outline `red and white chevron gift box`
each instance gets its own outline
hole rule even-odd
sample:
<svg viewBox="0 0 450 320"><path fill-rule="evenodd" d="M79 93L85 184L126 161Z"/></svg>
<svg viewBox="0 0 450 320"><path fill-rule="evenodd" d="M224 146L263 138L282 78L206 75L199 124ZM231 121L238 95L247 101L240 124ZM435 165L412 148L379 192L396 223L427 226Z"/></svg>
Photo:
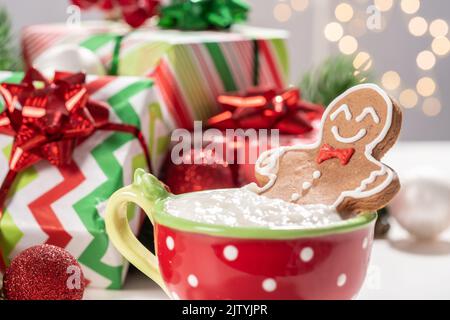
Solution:
<svg viewBox="0 0 450 320"><path fill-rule="evenodd" d="M0 223L0 246L2 254L0 261L4 268L19 253L30 246L43 243L56 245L67 249L80 263L90 286L102 288L120 288L126 274L128 263L108 240L102 218L107 200L115 190L132 182L132 176L135 169L141 167L146 168L144 153L138 141L131 135L118 132L98 131L75 148L71 165L60 167L53 166L45 161L41 161L20 173L10 191ZM163 118L163 114L153 82L149 79L134 77L107 77L88 76L86 87L92 99L105 102L110 106L110 122L129 124L140 128L151 154L153 169L157 172L163 158L168 141L168 131ZM9 167L9 159L13 138L0 133L0 182L4 179ZM139 210L130 207L128 213L132 230L137 233L143 221L143 216ZM0 83L17 83L21 81L23 73L0 72Z"/></svg>

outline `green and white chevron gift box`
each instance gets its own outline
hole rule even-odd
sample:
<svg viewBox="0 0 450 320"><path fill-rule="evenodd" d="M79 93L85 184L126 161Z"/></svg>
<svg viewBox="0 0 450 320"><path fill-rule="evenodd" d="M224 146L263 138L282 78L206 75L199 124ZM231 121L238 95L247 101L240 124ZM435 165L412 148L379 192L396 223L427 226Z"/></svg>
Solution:
<svg viewBox="0 0 450 320"><path fill-rule="evenodd" d="M99 131L75 148L71 165L58 168L42 161L20 173L13 186L6 202L5 211L0 221L0 246L2 254L0 261L3 267L9 264L12 258L23 250L33 245L45 243L57 245L66 249L77 258L91 287L116 289L121 287L129 264L112 245L106 234L103 216L106 202L113 192L123 186L131 183L134 170L140 167L146 168L145 156L138 140L131 135L118 132ZM130 124L139 127L146 140L151 156L153 169L157 171L166 153L169 132L165 123L158 93L152 80L145 78L131 77L89 76L86 85L92 99L106 102L111 107L110 122ZM8 136L0 134L0 182L8 171L9 156L13 139ZM128 213L132 230L137 233L143 221L143 216L138 209L130 207ZM0 72L0 82L16 83L21 81L23 74L19 73Z"/></svg>
<svg viewBox="0 0 450 320"><path fill-rule="evenodd" d="M226 92L245 91L252 87L282 89L286 88L288 73L288 59L285 41L288 35L285 31L236 25L231 30L221 31L195 31L161 30L153 28L140 28L131 32L125 25L108 22L87 22L77 27L60 24L31 26L24 29L22 36L24 55L28 65L43 69L54 67L58 69L83 68L89 72L115 74L133 76L150 76L158 86L158 94L169 112L168 123L172 128L179 127L192 128L193 120L206 119L219 111L215 97Z"/></svg>

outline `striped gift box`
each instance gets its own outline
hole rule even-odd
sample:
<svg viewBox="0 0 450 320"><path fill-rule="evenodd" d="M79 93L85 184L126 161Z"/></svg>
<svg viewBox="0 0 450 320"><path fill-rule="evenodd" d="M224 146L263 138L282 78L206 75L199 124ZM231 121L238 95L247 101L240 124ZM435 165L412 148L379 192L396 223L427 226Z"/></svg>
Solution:
<svg viewBox="0 0 450 320"><path fill-rule="evenodd" d="M99 131L76 148L70 165L58 168L42 161L22 172L17 178L6 203L6 210L0 222L0 250L3 254L0 260L3 266L8 265L12 258L23 250L33 245L44 243L56 245L65 248L79 260L90 286L101 288L120 288L126 274L128 263L109 241L105 229L103 218L106 202L113 192L123 186L131 183L134 170L140 167L146 168L143 152L137 140L131 135L122 133ZM110 121L118 123L127 123L139 127L147 142L152 159L153 168L159 168L168 146L168 131L153 83L150 79L133 77L104 77L90 76L86 84L92 99L106 102L111 106ZM0 135L0 182L8 170L9 155L11 150L12 137ZM136 234L144 220L140 210L130 207L128 213L131 227ZM0 72L0 82L19 83L24 74Z"/></svg>
<svg viewBox="0 0 450 320"><path fill-rule="evenodd" d="M215 100L217 95L227 92L247 90L254 85L255 56L257 57L258 87L281 89L286 87L288 72L288 60L285 42L287 35L286 31L239 26L235 26L231 31L211 31L185 32L174 30L141 29L130 31L118 23L98 22L76 27L64 25L45 25L31 26L25 29L22 35L24 55L30 65L45 58L48 53L59 46L70 44L86 48L93 52L107 69L110 68L115 46L119 45L118 74L132 76L151 76L156 83L161 101L168 112L167 123L172 128L182 127L191 129L193 120L206 119L220 110ZM123 36L119 42L119 36Z"/></svg>

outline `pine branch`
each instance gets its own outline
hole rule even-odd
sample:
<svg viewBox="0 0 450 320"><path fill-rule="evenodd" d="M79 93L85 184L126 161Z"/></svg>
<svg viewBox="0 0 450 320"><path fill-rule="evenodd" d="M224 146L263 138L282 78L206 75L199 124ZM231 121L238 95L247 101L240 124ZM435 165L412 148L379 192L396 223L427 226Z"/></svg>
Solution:
<svg viewBox="0 0 450 320"><path fill-rule="evenodd" d="M338 55L329 58L323 63L314 69L308 72L304 75L300 85L302 92L302 97L306 100L326 106L331 103L333 99L346 90L358 84L366 82L370 82L373 77L369 71L357 71L353 65L353 57L350 56Z"/></svg>
<svg viewBox="0 0 450 320"><path fill-rule="evenodd" d="M15 48L12 43L11 21L7 12L4 7L0 7L0 70L18 71L21 67L21 61L19 57L20 56Z"/></svg>

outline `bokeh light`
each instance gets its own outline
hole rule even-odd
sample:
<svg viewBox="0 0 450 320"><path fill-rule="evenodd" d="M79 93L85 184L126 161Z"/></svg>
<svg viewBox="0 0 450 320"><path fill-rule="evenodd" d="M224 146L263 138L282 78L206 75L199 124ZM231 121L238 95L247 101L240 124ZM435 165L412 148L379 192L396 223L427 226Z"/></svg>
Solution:
<svg viewBox="0 0 450 320"><path fill-rule="evenodd" d="M338 41L342 38L343 34L343 30L342 25L336 22L331 22L326 25L324 30L324 34L327 40L334 42Z"/></svg>
<svg viewBox="0 0 450 320"><path fill-rule="evenodd" d="M399 100L402 107L407 108L412 108L416 106L418 102L418 97L415 91L411 89L406 89L402 91L399 97Z"/></svg>
<svg viewBox="0 0 450 320"><path fill-rule="evenodd" d="M381 79L381 84L382 82L383 87L389 90L393 90L397 89L400 85L401 81L401 79L398 73L394 71L389 71L385 73L384 73Z"/></svg>
<svg viewBox="0 0 450 320"><path fill-rule="evenodd" d="M336 7L335 12L336 19L340 21L341 22L347 22L351 20L354 14L354 12L353 8L350 4L346 3L341 3Z"/></svg>
<svg viewBox="0 0 450 320"><path fill-rule="evenodd" d="M441 112L442 107L441 103L438 98L433 97L429 97L424 100L422 107L424 114L431 117L436 116Z"/></svg>
<svg viewBox="0 0 450 320"><path fill-rule="evenodd" d="M372 59L369 53L362 51L363 52L359 52L355 57L353 61L353 65L356 70L359 70L366 71L370 69L372 65Z"/></svg>
<svg viewBox="0 0 450 320"><path fill-rule="evenodd" d="M436 89L436 85L433 79L429 77L422 77L422 78L418 80L416 87L418 93L422 96L427 97L433 95Z"/></svg>
<svg viewBox="0 0 450 320"><path fill-rule="evenodd" d="M367 17L365 13L366 12L356 11L351 21L348 22L348 25L347 30L348 34L352 35L356 37L360 37L364 35L367 31L367 27L366 23Z"/></svg>
<svg viewBox="0 0 450 320"><path fill-rule="evenodd" d="M450 42L448 38L446 37L438 37L434 39L432 43L432 49L435 54L442 56L447 54L450 50Z"/></svg>
<svg viewBox="0 0 450 320"><path fill-rule="evenodd" d="M449 28L447 22L441 19L436 19L430 24L430 28L429 29L430 33L433 37L437 37L446 36L448 32Z"/></svg>
<svg viewBox="0 0 450 320"><path fill-rule="evenodd" d="M393 4L393 0L374 0L374 3L377 8L381 11L388 11L392 8Z"/></svg>
<svg viewBox="0 0 450 320"><path fill-rule="evenodd" d="M289 20L292 14L292 12L291 8L288 4L284 3L278 3L274 8L273 12L275 19L279 21L280 22L285 22Z"/></svg>
<svg viewBox="0 0 450 320"><path fill-rule="evenodd" d="M344 54L349 55L355 53L358 48L358 43L356 39L352 36L347 35L347 36L342 37L340 41L339 42L339 50Z"/></svg>
<svg viewBox="0 0 450 320"><path fill-rule="evenodd" d="M424 35L427 31L428 27L428 24L426 20L422 17L417 16L411 19L408 25L408 28L410 33L415 36L420 36Z"/></svg>
<svg viewBox="0 0 450 320"><path fill-rule="evenodd" d="M291 5L294 10L299 11L304 11L308 8L309 4L309 0L291 0Z"/></svg>
<svg viewBox="0 0 450 320"><path fill-rule="evenodd" d="M401 3L401 8L405 13L409 14L413 14L417 12L419 10L420 6L420 1L418 0L402 0Z"/></svg>
<svg viewBox="0 0 450 320"><path fill-rule="evenodd" d="M431 51L425 50L421 52L418 55L416 60L418 67L424 70L429 70L433 68L436 62L436 59L434 55Z"/></svg>

